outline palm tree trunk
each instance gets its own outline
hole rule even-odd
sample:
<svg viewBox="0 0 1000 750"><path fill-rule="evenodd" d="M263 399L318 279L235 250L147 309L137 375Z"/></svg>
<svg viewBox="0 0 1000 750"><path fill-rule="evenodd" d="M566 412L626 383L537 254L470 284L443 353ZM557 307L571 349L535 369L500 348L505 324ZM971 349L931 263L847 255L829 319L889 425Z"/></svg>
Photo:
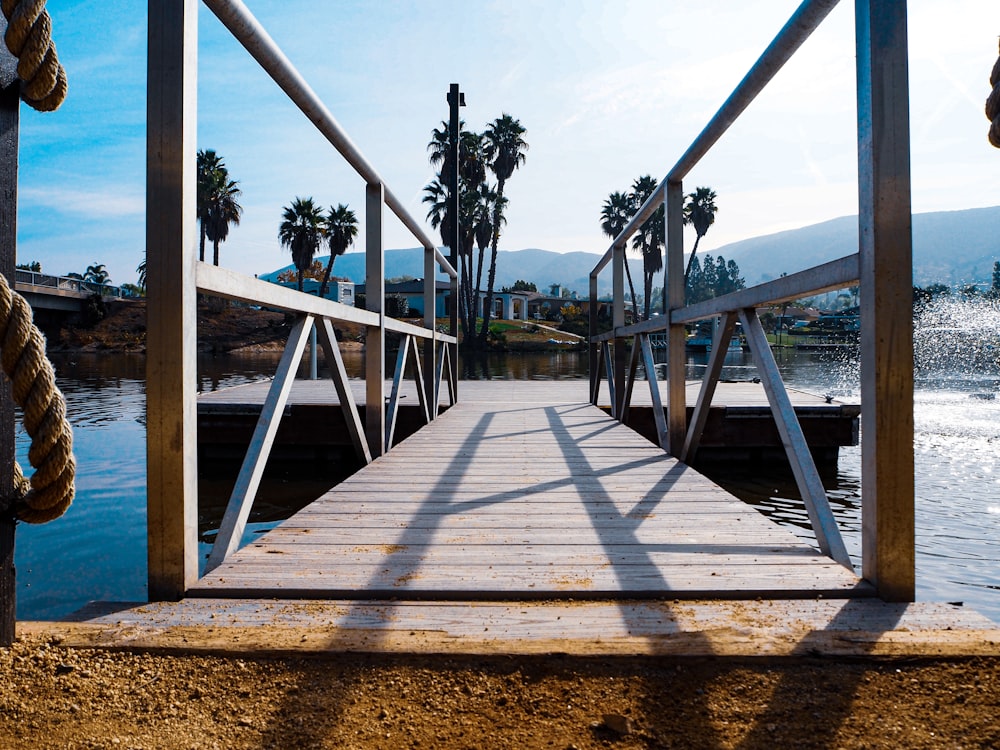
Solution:
<svg viewBox="0 0 1000 750"><path fill-rule="evenodd" d="M634 286L629 266L627 254L624 259L624 267L632 301L634 320L633 322L638 322L639 315L638 314L638 310Z"/></svg>
<svg viewBox="0 0 1000 750"><path fill-rule="evenodd" d="M330 257L330 258L323 277L319 293L319 297L321 298L325 297L329 280L331 276L336 256L332 251Z"/></svg>
<svg viewBox="0 0 1000 750"><path fill-rule="evenodd" d="M488 338L489 324L492 313L492 308L500 227L500 221L503 202L504 180L498 179L496 203L494 207L493 224L493 234L491 244L491 260L487 280L487 294L483 311L483 322L479 337L480 342L485 350Z"/></svg>
<svg viewBox="0 0 1000 750"><path fill-rule="evenodd" d="M213 263L215 266L219 266L219 249L220 241L217 239L213 241Z"/></svg>
<svg viewBox="0 0 1000 750"><path fill-rule="evenodd" d="M697 235L696 240L685 271L684 278L685 287L686 289L687 282L692 265L697 251L698 245L700 241L702 235Z"/></svg>
<svg viewBox="0 0 1000 750"><path fill-rule="evenodd" d="M200 230L199 259L202 262L204 262L205 256L205 248L207 231L203 220L199 220Z"/></svg>

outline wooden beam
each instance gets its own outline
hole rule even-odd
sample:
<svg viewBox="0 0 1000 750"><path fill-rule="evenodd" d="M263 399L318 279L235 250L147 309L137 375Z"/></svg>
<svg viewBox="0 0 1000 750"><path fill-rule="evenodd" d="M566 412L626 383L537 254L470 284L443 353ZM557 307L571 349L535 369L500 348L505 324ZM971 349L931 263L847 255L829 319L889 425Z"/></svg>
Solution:
<svg viewBox="0 0 1000 750"><path fill-rule="evenodd" d="M668 396L667 433L667 450L676 457L681 453L686 435L686 396L685 377L686 355L686 332L683 325L671 320L668 330L667 363ZM667 185L665 203L665 213L667 249L666 260L667 306L664 317L670 319L676 309L683 307L685 302L683 244L683 187L681 182L672 182Z"/></svg>
<svg viewBox="0 0 1000 750"><path fill-rule="evenodd" d="M366 189L366 309L378 316L377 324L368 324L366 328L365 355L366 398L365 413L365 425L369 448L373 457L379 457L385 453L386 417L384 403L384 386L385 368L384 364L386 319L384 311L384 256L383 233L384 195L382 183L368 183Z"/></svg>
<svg viewBox="0 0 1000 750"><path fill-rule="evenodd" d="M4 44L0 44L0 152L0 272L7 278L11 289L15 288L17 196L18 180L19 87L16 75L16 59L11 56ZM13 509L9 507L13 493L13 466L15 459L15 415L10 380L0 375L0 647L11 646L15 637L16 605L16 579L14 562L15 544L15 524ZM0 34L6 31L7 22L0 14Z"/></svg>
<svg viewBox="0 0 1000 750"><path fill-rule="evenodd" d="M666 423L657 380L654 359L648 335L636 337L640 344L650 395L657 435L657 444L664 449L668 444Z"/></svg>
<svg viewBox="0 0 1000 750"><path fill-rule="evenodd" d="M147 160L146 248L148 273L147 310L147 521L149 594L150 600L177 599L197 578L197 513L196 310L195 263L197 248L196 214L197 0L166 2L150 0L148 7Z"/></svg>
<svg viewBox="0 0 1000 750"><path fill-rule="evenodd" d="M856 9L858 95L859 216L861 303L862 507L863 576L875 585L880 597L888 601L913 601L915 594L912 285L912 237L906 9L904 0L857 0Z"/></svg>
<svg viewBox="0 0 1000 750"><path fill-rule="evenodd" d="M613 413L620 421L623 417L626 386L626 371L628 359L628 351L622 339L615 339L613 355L613 379L614 383L613 398ZM613 327L617 329L624 326L625 312L624 296L626 249L623 245L615 248L613 262L613 296L614 300L613 321Z"/></svg>

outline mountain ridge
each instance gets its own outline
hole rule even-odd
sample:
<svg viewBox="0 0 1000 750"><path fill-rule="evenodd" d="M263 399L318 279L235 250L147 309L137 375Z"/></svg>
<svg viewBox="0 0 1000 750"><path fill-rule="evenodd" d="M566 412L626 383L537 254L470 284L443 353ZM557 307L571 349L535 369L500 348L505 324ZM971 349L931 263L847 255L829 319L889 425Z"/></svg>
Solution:
<svg viewBox="0 0 1000 750"><path fill-rule="evenodd" d="M923 286L933 283L956 285L990 281L994 263L1000 256L1000 206L983 208L913 214L913 283ZM851 254L858 249L857 215L839 217L808 226L730 243L698 254L717 256L736 261L748 286ZM590 273L602 254L583 251L560 253L536 248L499 251L496 287L511 286L518 278L535 283L540 291L547 291L550 284L558 284L583 296L588 294ZM386 277L423 276L423 254L420 248L386 250ZM365 279L364 252L344 254L335 261L334 274L347 277L359 284ZM629 265L637 290L641 292L642 258L629 257ZM606 269L599 278L599 295L611 291L611 273ZM260 276L269 281L290 266ZM318 256L317 260L326 263L328 256Z"/></svg>

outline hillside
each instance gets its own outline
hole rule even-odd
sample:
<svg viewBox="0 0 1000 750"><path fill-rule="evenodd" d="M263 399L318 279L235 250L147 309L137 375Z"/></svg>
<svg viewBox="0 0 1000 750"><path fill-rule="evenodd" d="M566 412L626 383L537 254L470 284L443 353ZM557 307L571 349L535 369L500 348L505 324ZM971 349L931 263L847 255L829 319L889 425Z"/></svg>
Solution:
<svg viewBox="0 0 1000 750"><path fill-rule="evenodd" d="M914 260L913 279L916 284L944 283L948 285L990 281L994 262L1000 258L1000 211L999 207L915 214L913 220ZM856 252L858 240L857 217L846 216L802 228L744 240L704 251L713 255L720 254L738 263L748 284L754 284ZM589 274L599 259L599 253L583 252L557 253L539 249L500 252L497 268L497 287L510 286L519 278L534 282L541 291L546 291L549 284L557 283L582 295L587 295ZM386 250L386 275L422 277L423 272L422 251L415 249ZM334 272L359 283L364 279L364 253L349 253L337 259ZM599 294L611 292L611 272L606 270L600 277ZM637 284L642 277L642 261L630 257L630 267ZM260 277L270 280L284 268ZM704 242L710 243L711 231ZM328 255L318 258L325 263Z"/></svg>

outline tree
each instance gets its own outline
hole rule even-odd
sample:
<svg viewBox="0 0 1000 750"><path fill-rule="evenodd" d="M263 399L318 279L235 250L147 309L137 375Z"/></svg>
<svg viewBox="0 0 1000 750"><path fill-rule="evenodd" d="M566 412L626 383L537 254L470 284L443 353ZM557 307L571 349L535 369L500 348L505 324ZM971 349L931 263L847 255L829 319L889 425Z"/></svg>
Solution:
<svg viewBox="0 0 1000 750"><path fill-rule="evenodd" d="M358 223L355 213L344 204L338 204L337 208L331 207L324 221L325 234L331 253L320 287L319 296L324 297L336 258L345 253L347 249L353 242L358 233Z"/></svg>
<svg viewBox="0 0 1000 750"><path fill-rule="evenodd" d="M707 232L710 226L714 223L717 207L715 203L716 193L708 187L699 187L687 196L688 200L683 210L683 223L693 225L696 232L696 241L691 254L685 274L685 284L698 248L699 241Z"/></svg>
<svg viewBox="0 0 1000 750"><path fill-rule="evenodd" d="M84 274L83 280L89 283L98 284L102 285L111 283L111 279L109 274L106 269L104 264L95 263L87 267Z"/></svg>
<svg viewBox="0 0 1000 750"><path fill-rule="evenodd" d="M634 206L631 196L626 193L616 191L611 193L602 207L601 216L601 227L605 234L614 240L623 230L634 215ZM634 317L638 320L638 311L634 286L626 257L624 266L633 306Z"/></svg>
<svg viewBox="0 0 1000 750"><path fill-rule="evenodd" d="M279 227L279 239L282 246L288 248L291 252L293 263L298 270L298 290L302 291L304 274L311 266L322 239L323 216L320 208L314 203L312 198L302 198L296 197L290 206L284 208L283 220Z"/></svg>
<svg viewBox="0 0 1000 750"><path fill-rule="evenodd" d="M26 263L16 264L16 269L24 270L36 273L41 273L42 269L41 263L37 261L33 261L30 263Z"/></svg>
<svg viewBox="0 0 1000 750"><path fill-rule="evenodd" d="M145 256L140 264L135 268L138 275L138 286L145 292L147 277L147 262Z"/></svg>
<svg viewBox="0 0 1000 750"><path fill-rule="evenodd" d="M207 198L207 210L206 219L203 223L205 235L213 244L213 264L219 266L219 244L227 239L231 223L238 226L242 213L242 208L236 199L242 194L236 181L228 180L225 174L219 181L210 186L211 191ZM224 170L216 175L224 174Z"/></svg>
<svg viewBox="0 0 1000 750"><path fill-rule="evenodd" d="M501 117L489 124L483 133L484 143L484 153L491 169L497 180L497 197L493 208L491 258L487 282L487 288L482 327L480 331L480 341L485 346L488 336L494 288L499 237L506 200L504 194L506 182L521 165L525 163L528 145L523 137L526 131L519 121L504 112Z"/></svg>
<svg viewBox="0 0 1000 750"><path fill-rule="evenodd" d="M1000 261L995 261L993 268L992 276L991 297L1000 298Z"/></svg>
<svg viewBox="0 0 1000 750"><path fill-rule="evenodd" d="M514 282L512 286L502 288L501 291L504 293L529 292L538 292L535 282L530 282L519 279Z"/></svg>
<svg viewBox="0 0 1000 750"><path fill-rule="evenodd" d="M643 223L633 240L633 247L642 251L644 276L644 311L646 320L650 317L652 297L652 284L655 274L663 269L662 249L665 243L665 213L662 202L651 217ZM646 175L634 180L631 196L634 215L654 192L658 184L652 176Z"/></svg>
<svg viewBox="0 0 1000 750"><path fill-rule="evenodd" d="M199 260L203 262L205 258L205 249L210 199L216 185L228 180L228 174L222 158L218 156L214 150L198 150L197 158L196 215L200 225L199 252Z"/></svg>

